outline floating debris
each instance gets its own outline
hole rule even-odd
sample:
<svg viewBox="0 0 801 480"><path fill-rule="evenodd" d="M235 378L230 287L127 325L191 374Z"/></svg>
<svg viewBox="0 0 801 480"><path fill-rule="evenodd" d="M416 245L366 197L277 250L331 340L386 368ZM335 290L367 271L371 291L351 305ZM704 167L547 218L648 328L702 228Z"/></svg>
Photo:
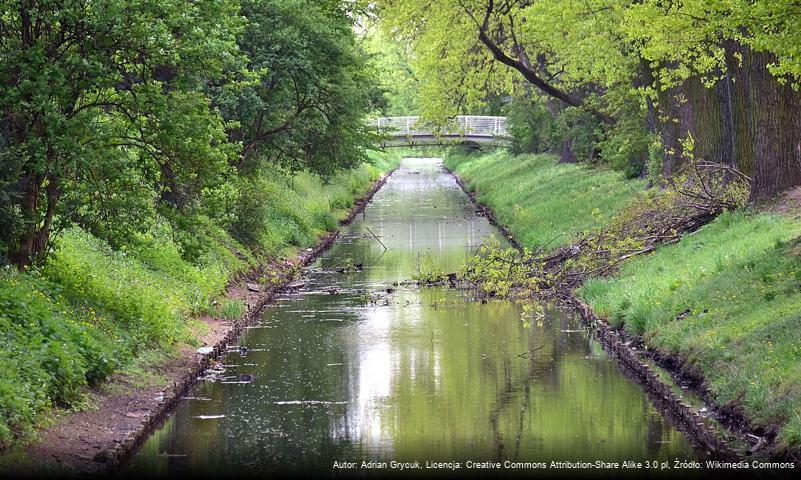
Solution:
<svg viewBox="0 0 801 480"><path fill-rule="evenodd" d="M230 345L226 345L226 352L237 352L241 354L241 355L245 355L249 352L249 348L245 346Z"/></svg>
<svg viewBox="0 0 801 480"><path fill-rule="evenodd" d="M225 377L221 376L225 373L225 369L223 365L219 362L214 362L205 372L204 376L200 377L199 380L214 382L221 380Z"/></svg>
<svg viewBox="0 0 801 480"><path fill-rule="evenodd" d="M213 353L214 349L213 347L207 347L202 347L198 348L196 352L197 354L206 355Z"/></svg>
<svg viewBox="0 0 801 480"><path fill-rule="evenodd" d="M194 416L191 418L201 419L201 420L225 418L227 416L223 414L219 414L217 415L202 415Z"/></svg>

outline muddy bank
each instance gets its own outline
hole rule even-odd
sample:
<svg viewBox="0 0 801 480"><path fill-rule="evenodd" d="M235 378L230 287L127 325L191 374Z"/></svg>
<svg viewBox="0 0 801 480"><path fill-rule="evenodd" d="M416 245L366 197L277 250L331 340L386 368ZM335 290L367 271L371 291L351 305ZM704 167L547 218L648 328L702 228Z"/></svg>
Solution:
<svg viewBox="0 0 801 480"><path fill-rule="evenodd" d="M604 320L597 316L591 308L574 295L572 291L563 291L558 293L559 301L580 316L585 326L590 329L606 351L615 357L628 375L644 387L652 402L669 416L674 419L701 449L708 451L713 458L727 460L736 460L751 452L744 452L732 445L729 438L710 422L708 413L704 414L685 401L676 391L673 385L662 378L646 360L650 358L637 349L637 342L624 338ZM475 193L471 192L455 172L444 166L447 172L453 175L459 185L471 199L484 216L503 233L512 245L519 250L523 248L508 228L500 222L491 210L477 201ZM740 416L722 416L714 418L729 430L729 434L735 431L743 444L748 444L746 437L761 438L744 428L744 422ZM703 381L697 379L688 386L707 403L706 408L711 412L721 411L720 407L710 401L701 388ZM651 358L655 362L673 376L679 379L687 375L673 364L667 364ZM765 440L760 440L759 448L767 450Z"/></svg>
<svg viewBox="0 0 801 480"><path fill-rule="evenodd" d="M341 232L337 230L322 237L314 248L306 249L295 258L284 261L274 260L269 264L231 281L227 290L227 297L243 300L247 307L246 313L239 320L227 320L205 316L199 319L205 326L206 333L198 336L199 343L212 349L210 354L200 355L195 347L184 346L166 362L148 370L167 382L138 382L118 374L91 393L98 408L68 414L40 433L39 440L25 449L19 463L10 466L9 473L23 475L54 470L69 473L102 473L118 465L135 452L137 448L166 417L204 370L224 352L228 344L234 343L245 328L257 318L264 307L279 293L288 287L301 268L311 263L334 242ZM362 212L373 196L384 184L394 170L377 180L363 197L355 201L352 209L339 225L346 226ZM278 271L278 280L270 287L259 286L257 280L267 270Z"/></svg>

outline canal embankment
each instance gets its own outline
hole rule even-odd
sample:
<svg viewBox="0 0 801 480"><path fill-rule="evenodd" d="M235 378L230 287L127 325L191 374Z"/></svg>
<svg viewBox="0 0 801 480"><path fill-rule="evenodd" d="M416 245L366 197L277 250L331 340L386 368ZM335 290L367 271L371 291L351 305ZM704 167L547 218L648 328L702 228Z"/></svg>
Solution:
<svg viewBox="0 0 801 480"><path fill-rule="evenodd" d="M376 158L376 163L334 176L328 183L305 173L294 179L277 177L274 184L264 185L274 197L271 231L278 232L268 250L255 254L225 238L206 247L221 250L234 259L228 264L207 266L206 271L178 258L169 258L160 265L147 253L122 255L94 244L98 241L87 239L88 245L72 240L90 237L82 231L66 237L62 248L44 271L3 276L0 293L15 293L11 287L28 290L37 302L27 310L41 316L69 316L76 313L76 304L86 305L94 313L110 316L106 322L117 322L112 309L102 303L116 291L120 302L134 305L134 314L162 313L165 321L180 323L181 337L129 354L124 343L118 351L107 352L111 365L104 381L95 380L78 392L74 403L57 406L53 400L38 407L29 405L30 418L18 419L24 424L10 425L20 434L0 459L0 470L28 475L47 472L69 473L103 472L128 457L154 426L159 424L197 378L231 344L274 296L288 286L302 269L333 243L341 229L359 214L398 164L397 155ZM75 285L59 285L58 269L84 272L83 296L65 298L64 292ZM202 308L191 308L189 296L208 305ZM151 313L146 307L165 305ZM62 348L72 348L67 338ZM84 315L84 321L99 322ZM204 281L213 274L215 281Z"/></svg>
<svg viewBox="0 0 801 480"><path fill-rule="evenodd" d="M606 275L586 280L567 297L593 326L609 348L662 396L689 423L704 425L699 435L723 450L742 437L747 453L795 459L799 452L801 416L801 350L799 344L801 292L798 288L801 268L796 237L801 233L797 201L792 194L766 206L726 212L691 234L622 262ZM444 163L460 177L464 187L525 247L532 249L569 245L582 234L605 227L646 200L644 181L629 181L616 173L579 165L559 165L552 156L515 156L501 151L485 155L450 153ZM692 407L677 394L682 388L695 390L706 403ZM670 388L653 369L657 364L670 369L680 389ZM719 435L712 435L703 419L711 417L721 422Z"/></svg>
<svg viewBox="0 0 801 480"><path fill-rule="evenodd" d="M583 461L600 458L612 462L683 459L695 462L703 457L678 427L649 401L643 389L622 372L617 363L580 324L580 319L560 309L549 309L532 319L520 302L476 300L470 292L441 286L422 288L409 280L423 265L437 263L445 272L457 269L499 234L436 158L405 159L364 212L300 277L301 286L278 296L201 380L193 385L162 427L158 428L123 469L129 475L213 475L236 471L244 475L272 473L323 475L340 473L333 464L380 465L394 462L460 464L478 459L498 459L512 462Z"/></svg>

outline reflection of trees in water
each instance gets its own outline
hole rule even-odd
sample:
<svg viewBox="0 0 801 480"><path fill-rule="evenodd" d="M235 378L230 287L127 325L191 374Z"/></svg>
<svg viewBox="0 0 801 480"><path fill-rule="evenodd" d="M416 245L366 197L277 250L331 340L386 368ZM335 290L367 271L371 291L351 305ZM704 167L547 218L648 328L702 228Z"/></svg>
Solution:
<svg viewBox="0 0 801 480"><path fill-rule="evenodd" d="M489 421L495 438L496 460L521 458L521 442L524 431L525 419L531 408L531 386L537 379L555 387L558 383L558 371L559 359L563 353L560 347L560 336L552 336L549 342L542 338L535 335L528 335L528 355L522 356L516 354L514 357L505 356L503 360L503 380L504 388L499 394L491 410ZM515 433L514 444L510 457L505 457L506 441L499 425L499 420L504 412L511 406L520 406L517 416L517 429ZM528 366L525 371L525 375L517 379L513 379L515 369L512 365L517 362L526 362ZM521 405L513 401L520 398L524 401ZM548 332L548 326L544 325L542 332ZM535 437L536 432L529 432L528 436Z"/></svg>
<svg viewBox="0 0 801 480"><path fill-rule="evenodd" d="M652 414L647 416L647 453L651 456L655 456L660 452L665 435L664 426L665 419ZM643 404L643 411L650 411L650 403L647 397L643 396L642 400Z"/></svg>
<svg viewBox="0 0 801 480"><path fill-rule="evenodd" d="M567 315L549 311L541 327L521 329L515 304L494 302L484 306L465 302L457 292L438 290L396 291L387 306L368 306L356 291L385 283L414 269L418 248L437 247L433 253L447 265L458 265L470 252L464 247L492 231L484 218L474 218L472 206L461 191L436 179L443 175L436 169L420 175L407 174L396 177L404 182L423 181L419 188L391 180L366 211L364 220L390 249L385 252L375 239L360 235L358 220L351 235L339 240L317 265L328 271L307 277L312 289L337 285L342 293L307 295L282 302L265 313L264 320L275 328L247 331L243 343L264 348L250 350L245 361L259 365L235 373L256 373L254 384L236 390L217 384L204 384L195 389L214 399L217 410L230 415L225 421L195 425L191 420L192 411L205 407L184 403L175 416L176 427L167 434L170 451L186 452L197 465L252 465L269 470L272 465L295 465L301 471L317 464L330 473L329 459L355 459L394 455L415 459L461 454L523 459L532 443L559 439L585 427L574 422L587 419L567 408L573 402L604 404L601 420L586 431L588 448L611 428L623 433L617 442L647 442L648 455L659 454L661 438L671 432L657 415L644 420L632 415L631 425L622 425L614 415L625 414L638 404L647 412L647 399L610 364L583 359L592 352L588 339L581 333L558 333L576 328ZM273 405L272 400L347 400L347 405ZM365 271L344 275L330 271L347 260L365 265ZM605 445L602 450L615 453L614 447ZM441 297L449 300L434 308ZM602 398L611 393L622 398Z"/></svg>

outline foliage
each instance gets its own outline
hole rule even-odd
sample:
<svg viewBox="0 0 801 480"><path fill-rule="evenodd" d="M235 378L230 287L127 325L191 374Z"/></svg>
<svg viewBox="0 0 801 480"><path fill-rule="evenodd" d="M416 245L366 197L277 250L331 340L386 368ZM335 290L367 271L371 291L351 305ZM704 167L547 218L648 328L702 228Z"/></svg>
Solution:
<svg viewBox="0 0 801 480"><path fill-rule="evenodd" d="M43 268L20 273L8 266L0 271L0 348L4 353L0 383L0 450L29 435L39 422L43 410L59 406L77 408L82 404L84 387L104 380L113 372L126 371L144 375L142 367L132 368L153 352L170 352L176 342L194 342L190 316L213 312L228 318L240 318L245 309L242 301L222 300L216 309L211 306L234 274L257 264L257 258L290 252L294 245L309 246L321 232L334 228L355 196L364 191L382 170L393 166L393 157L374 157L374 164L338 174L328 184L312 174L274 175L267 187L279 193L269 201L284 203L267 217L263 229L274 233L270 245L262 244L257 256L208 219L198 215L186 230L177 230L166 219L155 217L149 230L118 249L76 226L65 231L57 240L55 250ZM191 243L192 255L187 255L187 237L203 245Z"/></svg>
<svg viewBox="0 0 801 480"><path fill-rule="evenodd" d="M511 2L488 0L450 0L438 2L435 9L425 0L380 0L375 2L385 31L412 52L412 64L420 81L424 116L441 123L456 113L475 112L497 98L509 99L515 152L543 152L542 141L527 124L542 115L538 105L531 108L531 116L520 115L515 105L532 97L532 91L543 98L563 140L558 149L563 161L601 161L631 178L647 176L647 167L663 166L670 173L677 139L689 133L702 140L706 160L735 165L754 177L752 201L760 201L801 182L790 159L796 151L798 126L792 113L801 100L798 87L801 76L797 6L794 2L729 0L665 2L658 0ZM761 112L764 102L775 102L788 112L753 120L753 111ZM658 162L654 150L657 136L665 148L659 153L669 161Z"/></svg>
<svg viewBox="0 0 801 480"><path fill-rule="evenodd" d="M531 95L514 97L510 103L506 105L504 112L507 118L507 130L512 138L512 144L510 150L512 154L529 153L537 154L549 152L554 153L559 147L557 125L541 99Z"/></svg>
<svg viewBox="0 0 801 480"><path fill-rule="evenodd" d="M375 138L363 119L374 107L376 81L353 26L363 6L332 0L37 0L4 2L0 16L0 261L19 267L19 272L4 271L0 286L3 352L10 352L0 382L0 448L27 431L43 408L54 405L77 406L81 389L148 351L168 351L176 342L192 342L188 316L205 313L233 275L268 259L312 244L321 233L334 229L344 210L392 160L369 152ZM223 313L234 315L233 303Z"/></svg>
<svg viewBox="0 0 801 480"><path fill-rule="evenodd" d="M414 65L419 74L425 116L439 120L460 111L475 111L497 96L511 96L513 127L522 127L524 116L517 114L516 102L528 102L534 91L548 104L552 121L560 122L562 136L577 146L579 160L595 158L601 133L621 119L637 118L639 130L644 131L644 107L632 85L638 74L638 59L618 27L627 2L580 2L572 0L553 2L487 2L454 0L438 3L436 9L427 8L425 2L386 0L377 2L384 27L399 41L414 48ZM520 150L519 139L516 143L517 151L543 152L543 148ZM537 118L543 113L538 106L531 115ZM624 171L618 155L613 164ZM565 107L571 107L573 111L561 115ZM525 129L514 136L521 137ZM618 146L626 140L617 140Z"/></svg>
<svg viewBox="0 0 801 480"><path fill-rule="evenodd" d="M276 254L287 245L302 246L310 244L322 232L333 230L337 225L337 213L351 205L355 194L363 190L365 185L376 179L387 163L378 163L377 166L363 165L348 172L339 173L326 180L308 173L298 173L290 178L283 174L264 172L258 177L244 179L248 186L241 188L239 200L235 206L237 219L231 226L232 233L240 241L261 253Z"/></svg>
<svg viewBox="0 0 801 480"><path fill-rule="evenodd" d="M385 115L392 116L418 115L420 110L419 101L419 81L413 67L410 62L411 53L405 45L395 42L393 38L375 24L371 24L364 39L365 48L370 56L372 66L378 79L378 86L384 99L383 102L373 101L374 105Z"/></svg>
<svg viewBox="0 0 801 480"><path fill-rule="evenodd" d="M429 254L426 254L422 256L418 255L415 272L412 276L412 279L417 282L424 284L437 284L447 280L447 273L437 264L435 259Z"/></svg>
<svg viewBox="0 0 801 480"><path fill-rule="evenodd" d="M799 32L795 27L799 14L792 2L761 0L757 1L725 0L710 2L693 1L670 3L649 0L642 2L633 2L627 9L624 16L623 30L626 36L639 43L642 56L649 61L662 64L658 71L662 83L666 86L696 74L711 82L726 69L725 50L727 41L738 42L775 55L777 61L769 67L776 76L785 80L789 78L796 82L801 78L801 55L798 50Z"/></svg>
<svg viewBox="0 0 801 480"><path fill-rule="evenodd" d="M744 206L748 196L748 185L744 178L734 176L737 172L726 166L703 164L693 161L683 176L672 179L665 190L645 192L606 222L596 210L598 227L578 233L569 245L555 248L546 244L519 252L513 249L504 250L497 245L484 248L478 257L469 262L464 270L464 278L472 288L496 296L516 298L560 294L576 288L589 278L604 277L614 273L621 263L630 258L654 251L658 246L679 241L682 235L695 231L723 212Z"/></svg>
<svg viewBox="0 0 801 480"><path fill-rule="evenodd" d="M36 272L21 273L7 268L0 272L0 349L4 354L0 367L0 448L7 446L14 438L29 434L41 410L53 404L68 404L77 400L84 385L101 380L126 358L127 352L116 343L116 331L90 309L77 309L70 306L60 295L60 287L39 276Z"/></svg>
<svg viewBox="0 0 801 480"><path fill-rule="evenodd" d="M574 162L589 162L597 160L597 143L602 134L600 125L596 119L586 111L582 109L574 107L568 107L559 114L556 120L556 127L562 142L569 142L573 154L573 158L564 159Z"/></svg>
<svg viewBox="0 0 801 480"><path fill-rule="evenodd" d="M369 93L374 82L365 53L358 47L352 27L353 22L345 4L336 1L284 0L243 0L241 12L248 22L238 39L241 51L246 55L244 73L230 72L237 80L211 88L214 102L230 125L228 138L241 144L241 158L236 161L240 171L251 173L263 165L272 168L279 166L295 171L305 169L328 175L339 169L356 166L367 160L364 149L372 145L374 140L363 120L363 116L372 110Z"/></svg>
<svg viewBox="0 0 801 480"><path fill-rule="evenodd" d="M356 39L350 7L337 1L313 2L306 0L189 0L71 0L65 3L41 0L33 2L9 2L0 11L4 40L0 45L0 139L0 157L5 168L0 173L0 212L3 255L21 268L32 263L43 264L59 232L76 224L119 249L153 227L158 213L180 229L196 230L197 216L222 220L216 225L225 228L245 219L231 217L233 204L239 203L246 215L242 197L251 193L262 170L310 171L325 175L369 161L366 151L376 140L362 118L373 109L369 92L375 83L366 56ZM187 256L199 254L187 241Z"/></svg>
<svg viewBox="0 0 801 480"><path fill-rule="evenodd" d="M132 211L155 192L171 204L182 205L196 201L204 187L224 178L229 153L222 122L198 88L200 78L211 79L220 74L227 58L237 55L233 39L239 23L235 2L167 0L154 1L104 0L73 0L66 2L43 0L34 2L8 2L0 12L5 40L0 45L0 100L3 145L0 154L4 167L0 181L4 191L0 208L6 253L11 261L21 266L45 259L53 224L77 221L98 232L121 234L148 227L137 215L115 215L121 211ZM106 189L132 187L131 198ZM88 206L95 214L89 221L78 206ZM111 219L124 225L115 227L107 225Z"/></svg>
<svg viewBox="0 0 801 480"><path fill-rule="evenodd" d="M526 250L519 252L513 248L503 248L496 240L481 245L476 255L468 259L460 272L460 281L475 291L479 297L516 298L520 297L528 299L539 291L539 280L528 275L527 267L519 260L530 255L530 251Z"/></svg>

